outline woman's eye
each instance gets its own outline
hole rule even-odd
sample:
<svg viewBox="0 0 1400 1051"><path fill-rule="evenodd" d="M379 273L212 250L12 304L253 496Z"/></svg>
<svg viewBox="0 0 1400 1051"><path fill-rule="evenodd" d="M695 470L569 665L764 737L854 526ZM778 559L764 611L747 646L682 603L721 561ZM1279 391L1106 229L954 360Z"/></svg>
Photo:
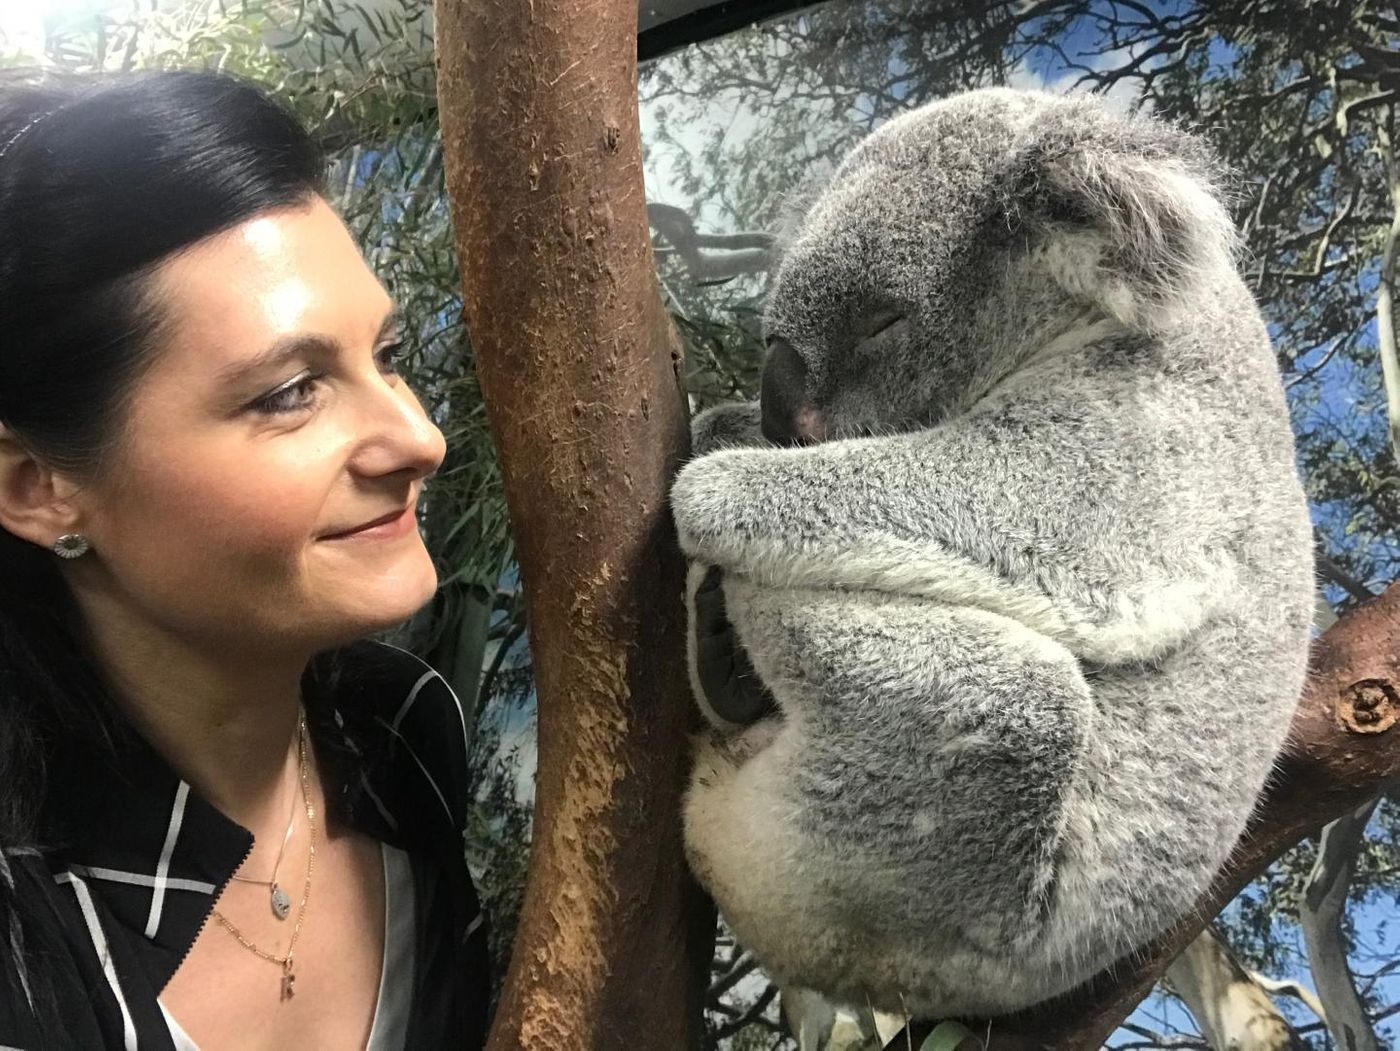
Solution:
<svg viewBox="0 0 1400 1051"><path fill-rule="evenodd" d="M405 346L405 342L401 340L387 345L379 350L376 356L382 370L386 372L397 372L397 366L403 354Z"/></svg>
<svg viewBox="0 0 1400 1051"><path fill-rule="evenodd" d="M314 407L317 401L317 387L326 375L315 373L308 373L272 391L253 402L250 407L262 415L280 415L306 411ZM375 353L375 359L381 371L388 374L395 374L405 346L404 341L397 341L383 347Z"/></svg>
<svg viewBox="0 0 1400 1051"><path fill-rule="evenodd" d="M253 403L254 410L267 415L275 415L301 411L311 407L315 401L315 387L322 377L316 374L308 374L267 394Z"/></svg>

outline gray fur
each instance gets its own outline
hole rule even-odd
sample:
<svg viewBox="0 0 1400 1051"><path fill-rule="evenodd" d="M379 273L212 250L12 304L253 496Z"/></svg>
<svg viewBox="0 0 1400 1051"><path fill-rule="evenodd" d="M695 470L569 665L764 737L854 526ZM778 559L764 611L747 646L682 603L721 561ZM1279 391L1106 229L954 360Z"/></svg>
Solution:
<svg viewBox="0 0 1400 1051"><path fill-rule="evenodd" d="M1304 676L1313 591L1310 527L1277 367L1258 309L1232 266L1233 237L1207 153L1191 137L1157 122L1113 116L1097 102L991 88L926 106L884 126L849 156L784 249L767 312L767 328L798 350L834 440L796 449L767 446L753 406L722 407L696 420L697 453L674 486L673 507L694 588L708 565L722 566L729 619L781 713L744 728L719 720L700 743L685 815L689 857L738 936L778 978L846 1001L925 1016L1012 1011L1070 989L1187 913L1232 850L1281 747Z"/></svg>

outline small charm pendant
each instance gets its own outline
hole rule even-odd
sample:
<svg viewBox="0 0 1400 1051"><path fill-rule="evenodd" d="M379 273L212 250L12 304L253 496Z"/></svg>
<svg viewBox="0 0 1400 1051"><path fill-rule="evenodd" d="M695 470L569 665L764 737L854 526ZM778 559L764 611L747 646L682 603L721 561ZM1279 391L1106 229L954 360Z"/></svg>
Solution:
<svg viewBox="0 0 1400 1051"><path fill-rule="evenodd" d="M288 1000L294 996L294 989L295 975L288 965L284 970L281 986L281 999Z"/></svg>
<svg viewBox="0 0 1400 1051"><path fill-rule="evenodd" d="M288 894L278 885L274 883L271 889L271 906L274 913L279 920L286 920L290 912L291 900Z"/></svg>

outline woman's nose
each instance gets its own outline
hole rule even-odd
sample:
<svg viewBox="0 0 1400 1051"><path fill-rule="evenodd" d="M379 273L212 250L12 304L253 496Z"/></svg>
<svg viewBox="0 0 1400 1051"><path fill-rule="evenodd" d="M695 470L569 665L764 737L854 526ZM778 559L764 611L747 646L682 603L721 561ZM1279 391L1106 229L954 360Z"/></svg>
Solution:
<svg viewBox="0 0 1400 1051"><path fill-rule="evenodd" d="M413 392L401 378L397 383L380 385L375 392L368 413L368 441L361 446L360 469L367 474L385 474L409 471L415 478L429 475L439 467L445 457L445 440L440 430L427 415Z"/></svg>

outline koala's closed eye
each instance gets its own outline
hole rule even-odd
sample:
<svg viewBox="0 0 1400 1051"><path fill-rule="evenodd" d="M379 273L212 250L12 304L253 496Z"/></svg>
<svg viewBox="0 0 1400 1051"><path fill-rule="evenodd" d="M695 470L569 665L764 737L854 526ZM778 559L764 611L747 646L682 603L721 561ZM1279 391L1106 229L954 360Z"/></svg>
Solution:
<svg viewBox="0 0 1400 1051"><path fill-rule="evenodd" d="M865 316L857 327L858 338L872 338L886 332L907 317L908 309L902 306L891 304L876 309Z"/></svg>

